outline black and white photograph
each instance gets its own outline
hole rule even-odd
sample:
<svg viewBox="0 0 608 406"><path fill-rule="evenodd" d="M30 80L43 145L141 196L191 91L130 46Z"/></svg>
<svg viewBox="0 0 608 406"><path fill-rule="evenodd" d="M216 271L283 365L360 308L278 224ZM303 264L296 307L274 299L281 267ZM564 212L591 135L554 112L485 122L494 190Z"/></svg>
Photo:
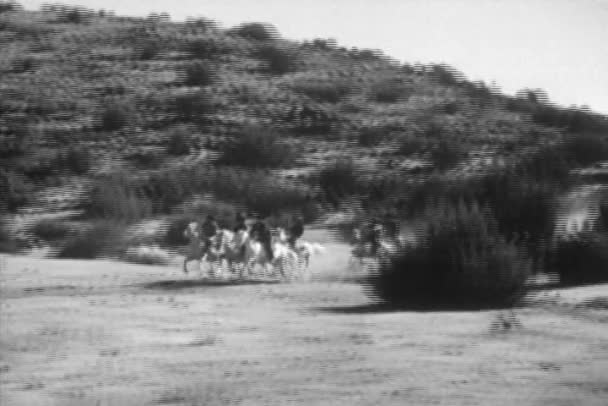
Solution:
<svg viewBox="0 0 608 406"><path fill-rule="evenodd" d="M0 406L270 406L291 405L314 406L607 406L608 401L608 0L64 0L0 0Z"/></svg>

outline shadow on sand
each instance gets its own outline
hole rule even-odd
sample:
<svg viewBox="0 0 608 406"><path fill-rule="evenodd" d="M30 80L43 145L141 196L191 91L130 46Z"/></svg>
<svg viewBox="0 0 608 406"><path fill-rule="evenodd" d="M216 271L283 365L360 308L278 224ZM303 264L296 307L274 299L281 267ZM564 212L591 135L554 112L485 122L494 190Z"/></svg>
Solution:
<svg viewBox="0 0 608 406"><path fill-rule="evenodd" d="M475 305L425 304L414 304L394 305L378 302L349 306L316 307L314 310L324 313L349 315L350 314L373 314L399 312L417 312L421 313L434 312L458 312L506 310L518 307L516 306L485 306Z"/></svg>
<svg viewBox="0 0 608 406"><path fill-rule="evenodd" d="M195 280L168 280L158 281L142 284L141 286L146 289L159 290L176 290L200 287L220 287L233 286L250 285L273 284L278 284L281 282L277 280L261 279L237 279L229 280L207 279L199 279Z"/></svg>

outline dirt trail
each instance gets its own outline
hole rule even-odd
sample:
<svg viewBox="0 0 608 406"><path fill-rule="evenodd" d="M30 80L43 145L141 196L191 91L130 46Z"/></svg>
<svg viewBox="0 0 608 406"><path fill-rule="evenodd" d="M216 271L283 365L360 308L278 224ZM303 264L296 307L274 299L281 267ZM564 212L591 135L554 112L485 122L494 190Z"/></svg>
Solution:
<svg viewBox="0 0 608 406"><path fill-rule="evenodd" d="M311 283L280 284L260 281L240 284L205 281L181 274L178 267L139 266L109 261L75 261L3 256L0 277L1 308L0 317L0 396L2 405L281 405L286 404L319 405L437 404L442 405L605 405L608 394L608 285L537 293L528 307L515 311L520 324L503 330L499 311L467 312L381 312L357 284L345 282L344 262L348 257L348 247L326 241L330 253L312 263L315 277Z"/></svg>

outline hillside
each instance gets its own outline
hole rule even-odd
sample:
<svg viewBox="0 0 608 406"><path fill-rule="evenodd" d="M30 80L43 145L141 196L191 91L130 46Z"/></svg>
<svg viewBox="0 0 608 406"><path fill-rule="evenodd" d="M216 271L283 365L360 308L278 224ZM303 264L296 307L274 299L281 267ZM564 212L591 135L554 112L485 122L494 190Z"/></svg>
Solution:
<svg viewBox="0 0 608 406"><path fill-rule="evenodd" d="M421 184L468 179L473 175L530 161L554 171L552 155L542 155L551 146L568 145L567 171L608 159L608 118L589 112L553 106L540 92L525 91L517 97L507 97L481 83L472 83L448 65L404 65L371 50L347 49L322 39L301 43L282 38L272 28L258 22L223 30L205 18L180 24L159 17L125 18L102 12L57 6L33 12L3 2L0 6L0 122L2 207L6 225L19 245L31 245L35 239L62 241L75 233L91 232L108 240L143 220L156 219L169 227L161 240L167 243L180 242L175 233L188 219L211 211L225 221L237 210L247 209L279 222L295 213L303 213L308 222L326 219L332 213L355 210L365 215L379 211L408 216L415 214L415 196Z"/></svg>

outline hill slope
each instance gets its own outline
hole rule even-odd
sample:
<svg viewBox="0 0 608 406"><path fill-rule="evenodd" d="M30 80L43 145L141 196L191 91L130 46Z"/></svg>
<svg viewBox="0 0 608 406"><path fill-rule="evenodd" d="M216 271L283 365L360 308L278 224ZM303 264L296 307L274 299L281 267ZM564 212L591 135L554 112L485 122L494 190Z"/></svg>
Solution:
<svg viewBox="0 0 608 406"><path fill-rule="evenodd" d="M74 224L93 224L102 219L128 224L150 217L187 217L211 211L226 219L237 209L247 209L275 218L299 212L312 221L331 211L360 205L363 210L402 210L413 185L433 173L444 180L465 177L497 165L508 165L574 134L606 134L608 127L606 118L592 113L555 107L531 91L515 99L496 93L481 83L470 83L448 66L409 66L368 50L346 49L322 39L301 43L283 39L265 24L250 24L221 31L209 19L176 24L161 18L124 18L83 9L55 6L33 13L2 3L0 18L0 114L2 205L3 212L39 215L68 210ZM589 162L608 158L601 150Z"/></svg>

